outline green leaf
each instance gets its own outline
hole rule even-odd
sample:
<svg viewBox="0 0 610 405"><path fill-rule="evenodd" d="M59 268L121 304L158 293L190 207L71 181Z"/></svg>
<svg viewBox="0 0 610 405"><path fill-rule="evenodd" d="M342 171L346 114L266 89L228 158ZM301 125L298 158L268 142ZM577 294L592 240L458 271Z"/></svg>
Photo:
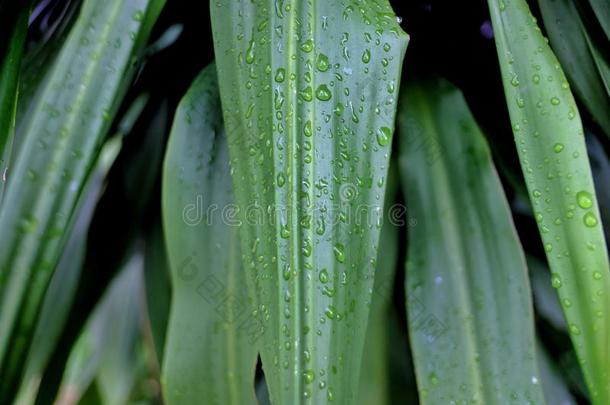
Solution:
<svg viewBox="0 0 610 405"><path fill-rule="evenodd" d="M145 254L145 277L147 310L150 323L152 338L155 349L157 362L160 365L163 358L166 334L171 303L171 285L169 267L161 221L159 220L154 226L152 230L147 236Z"/></svg>
<svg viewBox="0 0 610 405"><path fill-rule="evenodd" d="M240 209L242 251L261 334L259 348L272 402L276 404L326 403L332 401L341 404L353 403L357 391L361 362L373 288L386 178L388 169L400 73L408 38L402 31L387 0L364 0L356 4L346 1L286 2L217 0L210 3L219 79L237 202Z"/></svg>
<svg viewBox="0 0 610 405"><path fill-rule="evenodd" d="M547 404L576 405L576 402L569 390L566 383L558 371L556 365L539 342L537 345L537 357L539 361L540 367L541 380L544 391L545 398Z"/></svg>
<svg viewBox="0 0 610 405"><path fill-rule="evenodd" d="M606 134L610 137L610 101L609 94L605 91L603 79L597 65L597 56L592 48L578 11L572 0L538 0L544 21L545 27L548 33L551 44L577 95L597 123L602 127ZM540 75L542 81L545 78Z"/></svg>
<svg viewBox="0 0 610 405"><path fill-rule="evenodd" d="M15 130L15 118L17 105L19 76L22 58L24 50L30 11L29 2L18 2L6 0L1 0L0 5L0 134L0 205L2 201L5 185L5 178L12 147Z"/></svg>
<svg viewBox="0 0 610 405"><path fill-rule="evenodd" d="M390 307L393 291L398 251L398 221L402 220L399 215L404 214L403 208L395 203L398 185L397 173L394 162L392 162L388 177L382 229L380 234L377 267L369 320L365 342L363 360L358 399L358 403L365 405L374 404L378 405L389 404L389 370L390 342L389 342Z"/></svg>
<svg viewBox="0 0 610 405"><path fill-rule="evenodd" d="M527 262L530 272L530 278L536 312L540 317L545 319L555 328L560 331L567 333L568 328L561 308L561 304L557 295L552 286L552 280L551 275L545 264L533 257L527 256Z"/></svg>
<svg viewBox="0 0 610 405"><path fill-rule="evenodd" d="M9 173L6 193L0 213L0 227L3 231L3 242L0 246L0 398L11 398L21 371L23 355L29 344L45 291L58 260L78 201L122 97L129 85L137 55L143 46L165 0L106 1L102 2L89 0L84 3L77 21L60 53L43 91L25 129L21 134L23 143L14 157L14 165Z"/></svg>
<svg viewBox="0 0 610 405"><path fill-rule="evenodd" d="M536 362L532 307L529 282L523 252L516 233L505 196L484 137L473 118L460 91L445 81L433 80L408 86L402 91L399 130L401 135L400 165L409 215L418 222L409 239L406 269L406 289L410 336L420 396L422 404L457 403L473 401L487 404L519 402L544 403Z"/></svg>
<svg viewBox="0 0 610 405"><path fill-rule="evenodd" d="M252 316L240 254L238 228L230 218L233 208L233 196L228 153L222 118L215 65L210 65L197 78L179 106L172 129L164 163L163 184L163 218L173 291L163 364L164 397L168 404L194 404L203 401L210 404L255 404L254 379L257 351L248 326Z"/></svg>
<svg viewBox="0 0 610 405"><path fill-rule="evenodd" d="M517 148L531 201L553 277L553 284L558 290L573 342L587 381L593 404L610 404L610 286L608 258L581 122L576 105L560 65L541 33L525 1L521 0L488 0L489 4L504 88Z"/></svg>
<svg viewBox="0 0 610 405"><path fill-rule="evenodd" d="M607 38L610 42L610 2L607 0L589 0L589 3L595 14L606 35Z"/></svg>
<svg viewBox="0 0 610 405"><path fill-rule="evenodd" d="M116 136L107 141L101 152L92 175L89 180L78 207L74 225L45 295L40 314L27 355L25 370L23 375L17 402L23 404L34 403L42 375L49 358L58 344L59 338L67 320L70 308L73 302L82 268L87 245L87 238L83 236L87 234L97 203L105 185L104 181L121 148L121 139Z"/></svg>

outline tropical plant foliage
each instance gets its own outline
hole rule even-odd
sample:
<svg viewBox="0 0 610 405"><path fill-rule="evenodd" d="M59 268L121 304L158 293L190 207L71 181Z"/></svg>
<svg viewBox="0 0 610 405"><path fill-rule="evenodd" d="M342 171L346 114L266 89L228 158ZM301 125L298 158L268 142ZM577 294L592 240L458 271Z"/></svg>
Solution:
<svg viewBox="0 0 610 405"><path fill-rule="evenodd" d="M464 2L364 0L213 0L200 5L160 0L47 0L19 2L0 0L0 404L364 404L551 404L610 404L610 269L607 239L610 229L610 6L606 0L483 0Z"/></svg>

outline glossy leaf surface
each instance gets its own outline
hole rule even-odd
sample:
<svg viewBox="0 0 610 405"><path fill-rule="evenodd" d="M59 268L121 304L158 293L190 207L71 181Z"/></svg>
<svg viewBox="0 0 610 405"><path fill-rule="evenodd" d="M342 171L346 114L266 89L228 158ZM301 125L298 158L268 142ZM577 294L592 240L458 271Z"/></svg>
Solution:
<svg viewBox="0 0 610 405"><path fill-rule="evenodd" d="M514 133L515 141L534 213L552 274L552 282L560 297L573 343L586 379L593 404L610 404L610 286L608 258L592 176L584 138L582 123L568 83L556 58L541 33L525 1L521 0L488 0L490 9L506 98Z"/></svg>
<svg viewBox="0 0 610 405"><path fill-rule="evenodd" d="M248 326L252 315L241 258L237 225L226 215L233 206L233 194L226 138L223 126L215 65L210 65L197 78L179 106L172 129L164 163L163 184L163 219L173 290L163 364L164 395L168 404L194 404L198 403L247 405L256 403L254 392L254 374L257 357L257 350Z"/></svg>
<svg viewBox="0 0 610 405"><path fill-rule="evenodd" d="M260 352L271 399L274 404L328 403L351 404L356 394L375 272L380 226L379 216L383 207L401 66L408 40L386 0L343 1L253 1L217 0L210 3L218 72L237 201L240 211L243 260L255 298L255 311L260 333Z"/></svg>

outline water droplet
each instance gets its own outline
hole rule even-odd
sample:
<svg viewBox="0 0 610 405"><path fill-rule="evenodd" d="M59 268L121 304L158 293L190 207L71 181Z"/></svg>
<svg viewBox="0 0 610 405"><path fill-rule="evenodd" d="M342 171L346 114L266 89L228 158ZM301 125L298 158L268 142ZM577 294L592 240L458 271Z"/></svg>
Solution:
<svg viewBox="0 0 610 405"><path fill-rule="evenodd" d="M593 199L591 195L591 194L586 191L581 191L577 193L576 197L578 205L582 208L585 209L591 208L593 204Z"/></svg>
<svg viewBox="0 0 610 405"><path fill-rule="evenodd" d="M557 273L553 273L552 275L551 282L552 286L557 289L561 287L562 286L562 282L559 275Z"/></svg>
<svg viewBox="0 0 610 405"><path fill-rule="evenodd" d="M299 96L304 100L309 102L312 101L313 97L313 90L311 86L308 86L299 92Z"/></svg>
<svg viewBox="0 0 610 405"><path fill-rule="evenodd" d="M316 90L316 98L317 98L322 101L327 101L331 99L332 95L331 91L328 88L325 84L320 84Z"/></svg>
<svg viewBox="0 0 610 405"><path fill-rule="evenodd" d="M317 69L322 72L328 71L330 64L327 56L321 53L320 53L317 58L316 65Z"/></svg>
<svg viewBox="0 0 610 405"><path fill-rule="evenodd" d="M132 19L135 21L136 21L140 22L144 20L144 12L140 10L138 10L132 15Z"/></svg>
<svg viewBox="0 0 610 405"><path fill-rule="evenodd" d="M337 243L333 248L334 253L336 258L338 262L343 263L344 263L345 259L344 249L344 245L339 243Z"/></svg>
<svg viewBox="0 0 610 405"><path fill-rule="evenodd" d="M286 180L284 173L279 173L277 176L277 185L278 187L282 187L285 184Z"/></svg>
<svg viewBox="0 0 610 405"><path fill-rule="evenodd" d="M308 53L312 51L313 49L314 44L313 39L309 39L306 41L300 46L301 50Z"/></svg>
<svg viewBox="0 0 610 405"><path fill-rule="evenodd" d="M597 271L596 270L593 274L593 278L596 280L598 280L602 279L603 276L601 272Z"/></svg>
<svg viewBox="0 0 610 405"><path fill-rule="evenodd" d="M281 228L280 232L280 236L285 239L289 238L290 236L290 230L288 229L288 225L282 225Z"/></svg>
<svg viewBox="0 0 610 405"><path fill-rule="evenodd" d="M362 62L365 63L369 63L371 56L370 50L369 49L365 49L362 56Z"/></svg>
<svg viewBox="0 0 610 405"><path fill-rule="evenodd" d="M313 133L311 120L309 120L305 123L303 131L305 136L307 137L311 137Z"/></svg>
<svg viewBox="0 0 610 405"><path fill-rule="evenodd" d="M309 370L304 371L303 375L306 383L308 384L314 381L315 377L315 374L313 370L309 369Z"/></svg>
<svg viewBox="0 0 610 405"><path fill-rule="evenodd" d="M386 127L380 127L377 132L377 141L380 146L387 146L391 138L391 132L390 128Z"/></svg>
<svg viewBox="0 0 610 405"><path fill-rule="evenodd" d="M279 83L280 83L284 82L285 78L285 69L283 68L278 68L275 77L275 81Z"/></svg>
<svg viewBox="0 0 610 405"><path fill-rule="evenodd" d="M335 307L331 305L329 305L325 310L325 315L330 319L335 319L337 315Z"/></svg>
<svg viewBox="0 0 610 405"><path fill-rule="evenodd" d="M322 269L319 274L319 279L321 283L325 284L327 283L329 278L328 277L328 273L326 269Z"/></svg>
<svg viewBox="0 0 610 405"><path fill-rule="evenodd" d="M598 223L598 221L594 214L592 212L588 212L584 215L583 220L584 224L588 227L595 227Z"/></svg>
<svg viewBox="0 0 610 405"><path fill-rule="evenodd" d="M579 328L574 324L571 324L569 328L571 334L578 336L581 332Z"/></svg>
<svg viewBox="0 0 610 405"><path fill-rule="evenodd" d="M564 147L564 145L560 143L556 143L553 148L553 149L555 153L559 153L563 151Z"/></svg>
<svg viewBox="0 0 610 405"><path fill-rule="evenodd" d="M550 101L551 101L551 104L556 106L560 104L560 99L556 97L552 97Z"/></svg>
<svg viewBox="0 0 610 405"><path fill-rule="evenodd" d="M255 47L255 43L253 38L251 41L250 39L249 45L246 52L246 62L247 64L251 64L254 62L255 58L255 52L254 54Z"/></svg>

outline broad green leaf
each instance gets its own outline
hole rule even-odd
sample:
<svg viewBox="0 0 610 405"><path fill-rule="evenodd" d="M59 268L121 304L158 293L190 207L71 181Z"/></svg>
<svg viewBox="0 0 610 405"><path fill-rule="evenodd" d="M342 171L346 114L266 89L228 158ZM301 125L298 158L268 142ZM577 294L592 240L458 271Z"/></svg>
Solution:
<svg viewBox="0 0 610 405"><path fill-rule="evenodd" d="M567 81L557 60L541 33L525 1L521 0L488 0L507 103L517 148L526 183L552 274L552 283L558 290L572 339L589 387L592 400L595 404L610 404L610 286L608 258L580 117Z"/></svg>
<svg viewBox="0 0 610 405"><path fill-rule="evenodd" d="M29 344L45 291L58 260L78 201L122 97L129 84L137 54L143 46L165 0L103 1L88 0L83 5L78 18L59 55L43 91L24 131L22 143L9 174L6 192L0 212L0 227L3 231L3 239L0 245L0 398L10 398L17 386L16 382L21 372L24 354Z"/></svg>
<svg viewBox="0 0 610 405"><path fill-rule="evenodd" d="M404 213L401 206L394 204L398 186L398 177L393 162L388 177L385 205L383 213L383 223L380 236L375 280L370 315L365 342L363 360L358 399L358 403L364 405L374 404L378 405L389 404L389 367L390 345L389 338L390 306L394 288L394 279L397 261L398 249L398 225L400 220L405 220L399 216Z"/></svg>
<svg viewBox="0 0 610 405"><path fill-rule="evenodd" d="M578 97L587 108L596 122L602 127L606 134L610 137L610 98L604 87L604 83L597 66L595 51L592 49L578 11L573 0L538 0L550 42ZM540 80L545 80L542 76Z"/></svg>
<svg viewBox="0 0 610 405"><path fill-rule="evenodd" d="M0 205L2 201L5 185L5 180L15 132L15 119L17 104L19 76L22 58L24 50L28 25L29 9L29 1L22 1L0 0Z"/></svg>
<svg viewBox="0 0 610 405"><path fill-rule="evenodd" d="M164 397L168 404L195 404L204 402L210 404L255 404L254 387L254 375L257 357L254 334L248 329L252 316L240 254L238 228L232 217L234 208L228 153L215 69L215 65L210 65L197 78L179 106L174 120L164 164L163 183L163 218L173 291L163 364Z"/></svg>
<svg viewBox="0 0 610 405"><path fill-rule="evenodd" d="M276 404L328 403L350 404L355 400L373 287L386 179L389 161L400 73L408 38L402 31L387 0L292 2L215 0L210 5L221 94L240 221L243 259L255 300L256 321L260 330L259 348L272 402Z"/></svg>
<svg viewBox="0 0 610 405"><path fill-rule="evenodd" d="M421 402L427 404L475 402L485 404L531 403L540 404L544 401L536 362L531 295L524 255L515 230L508 205L483 135L473 118L460 91L445 81L438 80L422 81L418 84L412 84L403 90L398 121L401 138L400 165L409 215L417 220L417 228L410 234L406 268L406 288L410 338ZM433 147L443 152L437 155L429 154Z"/></svg>

